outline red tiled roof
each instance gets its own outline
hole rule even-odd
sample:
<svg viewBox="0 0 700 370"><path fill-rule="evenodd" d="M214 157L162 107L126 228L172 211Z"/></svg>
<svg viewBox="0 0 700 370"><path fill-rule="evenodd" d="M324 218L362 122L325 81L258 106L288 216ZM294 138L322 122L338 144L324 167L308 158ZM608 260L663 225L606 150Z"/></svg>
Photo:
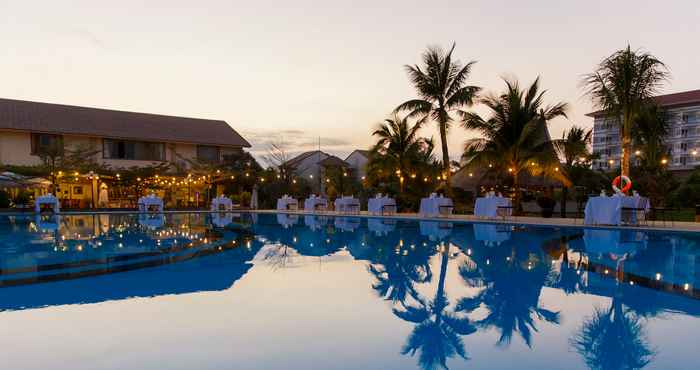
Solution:
<svg viewBox="0 0 700 370"><path fill-rule="evenodd" d="M84 107L6 99L0 99L0 129L58 134L67 134L138 140L226 146L251 147L246 140L224 121L218 120L200 119Z"/></svg>
<svg viewBox="0 0 700 370"><path fill-rule="evenodd" d="M671 107L679 107L689 105L695 105L700 104L700 90L692 90L683 92L661 95L654 97L654 101L662 107L670 108ZM585 114L591 117L602 115L605 111L600 110Z"/></svg>

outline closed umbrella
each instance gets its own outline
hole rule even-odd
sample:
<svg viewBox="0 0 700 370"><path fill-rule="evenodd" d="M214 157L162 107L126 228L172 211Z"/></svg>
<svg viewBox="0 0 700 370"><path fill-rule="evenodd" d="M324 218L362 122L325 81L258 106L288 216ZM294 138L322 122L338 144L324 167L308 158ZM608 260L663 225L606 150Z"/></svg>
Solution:
<svg viewBox="0 0 700 370"><path fill-rule="evenodd" d="M258 207L258 195L257 186L254 186L252 192L250 204L251 209L257 209Z"/></svg>

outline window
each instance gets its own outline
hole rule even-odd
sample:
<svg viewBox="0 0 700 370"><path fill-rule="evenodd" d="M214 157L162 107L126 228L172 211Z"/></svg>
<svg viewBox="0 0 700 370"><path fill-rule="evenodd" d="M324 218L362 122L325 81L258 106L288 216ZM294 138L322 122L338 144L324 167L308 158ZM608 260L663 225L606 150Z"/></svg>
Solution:
<svg viewBox="0 0 700 370"><path fill-rule="evenodd" d="M103 141L103 158L108 159L144 160L151 161L165 161L165 147L164 143L146 142L121 140L105 139Z"/></svg>
<svg viewBox="0 0 700 370"><path fill-rule="evenodd" d="M62 154L64 149L63 140L62 136L58 135L48 134L31 134L31 154L35 155L54 154L58 155Z"/></svg>
<svg viewBox="0 0 700 370"><path fill-rule="evenodd" d="M197 159L201 161L214 162L220 162L220 148L215 146L211 146L197 145Z"/></svg>
<svg viewBox="0 0 700 370"><path fill-rule="evenodd" d="M684 143L686 142L680 144L680 148L682 151L686 151L688 147L688 143Z"/></svg>

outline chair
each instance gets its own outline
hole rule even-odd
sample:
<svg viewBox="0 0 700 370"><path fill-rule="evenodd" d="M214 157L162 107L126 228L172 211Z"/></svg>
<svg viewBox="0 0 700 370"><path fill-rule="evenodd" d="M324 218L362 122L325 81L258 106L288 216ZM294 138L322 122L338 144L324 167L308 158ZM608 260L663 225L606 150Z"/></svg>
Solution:
<svg viewBox="0 0 700 370"><path fill-rule="evenodd" d="M325 203L316 203L314 206L314 211L321 211L325 212L327 209L327 204Z"/></svg>
<svg viewBox="0 0 700 370"><path fill-rule="evenodd" d="M624 224L629 225L643 225L647 226L648 224L647 216L648 198L640 198L640 200L635 207L621 207L621 219Z"/></svg>
<svg viewBox="0 0 700 370"><path fill-rule="evenodd" d="M386 214L396 214L397 212L397 208L396 204L384 204L386 205L382 205L381 214L382 216Z"/></svg>
<svg viewBox="0 0 700 370"><path fill-rule="evenodd" d="M439 213L441 216L445 216L448 217L452 214L454 207L453 205L440 205L439 208Z"/></svg>
<svg viewBox="0 0 700 370"><path fill-rule="evenodd" d="M496 212L497 216L501 217L504 222L508 216L512 216L513 214L513 206L498 206Z"/></svg>
<svg viewBox="0 0 700 370"><path fill-rule="evenodd" d="M359 214L360 212L360 205L359 200L352 203L347 204L345 205L345 209L346 213L351 214Z"/></svg>

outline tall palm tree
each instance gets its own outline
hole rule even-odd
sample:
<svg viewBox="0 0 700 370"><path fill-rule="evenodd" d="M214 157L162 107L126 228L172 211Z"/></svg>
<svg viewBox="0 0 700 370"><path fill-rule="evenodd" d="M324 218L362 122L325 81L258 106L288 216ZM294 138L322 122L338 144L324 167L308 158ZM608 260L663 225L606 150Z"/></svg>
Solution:
<svg viewBox="0 0 700 370"><path fill-rule="evenodd" d="M559 161L547 129L548 121L558 117L566 117L567 104L561 102L545 107L543 97L546 91L539 91L539 77L525 90L521 90L518 81L504 80L506 84L506 91L499 95L493 95L484 98L480 101L492 111L488 118L483 118L477 113L465 113L462 124L465 129L479 132L483 137L467 140L463 159L468 166L491 167L495 166L494 170L506 171L513 176L513 184L515 189L514 210L520 211L520 175L526 172L533 175L542 174L560 180L568 186L568 181L559 169Z"/></svg>
<svg viewBox="0 0 700 370"><path fill-rule="evenodd" d="M617 51L602 61L593 73L585 75L582 84L586 92L592 99L595 105L606 113L609 118L617 121L620 129L622 146L621 175L629 176L631 151L632 151L632 132L635 120L644 106L650 102L653 96L657 94L660 88L668 78L669 74L665 64L651 54L638 50L632 50L628 44L627 48Z"/></svg>
<svg viewBox="0 0 700 370"><path fill-rule="evenodd" d="M591 142L592 134L592 130L574 126L572 126L569 130L564 132L561 139L553 142L559 155L563 160L563 172L572 183L576 183L575 175L582 172L575 170L579 167L588 167L590 163L591 154L589 150L589 146ZM561 216L566 218L566 202L568 195L569 186L563 186L561 194Z"/></svg>
<svg viewBox="0 0 700 370"><path fill-rule="evenodd" d="M447 139L448 132L455 115L462 117L465 113L463 109L473 104L480 89L479 87L465 84L475 60L464 64L457 60L452 60L452 54L455 47L454 43L447 53L438 47L428 47L427 51L423 53L423 67L416 65L405 65L408 75L418 94L418 98L406 101L396 108L394 112L409 111L408 118L418 118L417 125L421 126L428 121L437 122L441 140L443 173L446 190L450 194L450 163Z"/></svg>

